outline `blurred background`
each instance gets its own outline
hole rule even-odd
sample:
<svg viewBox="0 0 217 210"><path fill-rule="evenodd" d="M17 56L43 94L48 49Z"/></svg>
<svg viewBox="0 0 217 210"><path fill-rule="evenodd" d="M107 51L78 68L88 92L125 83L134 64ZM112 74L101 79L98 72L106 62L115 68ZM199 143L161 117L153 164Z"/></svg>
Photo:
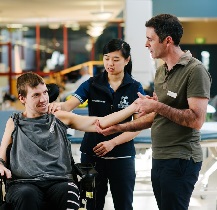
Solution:
<svg viewBox="0 0 217 210"><path fill-rule="evenodd" d="M217 7L217 0L181 0L96 0L64 0L60 1L56 0L8 0L6 1L0 1L0 105L4 100L5 94L16 96L16 90L15 86L17 76L23 72L28 71L34 71L44 77L47 83L53 82L59 85L62 91L70 91L71 86L67 84L75 83L80 77L79 70L84 66L88 67L90 76L95 75L103 71L102 54L102 49L105 44L113 38L119 38L123 39L129 43L132 49L133 75L137 80L141 82L145 90L151 94L153 90L153 81L156 67L163 62L160 60L153 60L145 46L145 22L154 15L162 13L170 13L178 16L182 23L184 28L184 35L181 42L181 48L184 50L190 50L195 57L202 61L212 76L213 80L211 90L211 97L217 96L217 35L217 15L216 11Z"/></svg>
<svg viewBox="0 0 217 210"><path fill-rule="evenodd" d="M121 38L128 42L132 47L133 76L143 84L144 88L151 93L153 90L153 81L156 67L163 62L160 60L153 60L150 56L148 51L145 47L145 21L154 15L162 13L170 13L178 16L182 23L184 28L184 35L181 42L181 46L183 50L190 50L195 57L202 61L211 74L213 79L211 94L212 99L217 93L217 73L216 69L217 63L217 39L216 35L217 29L217 0L193 0L189 1L167 0L162 1L158 0L66 0L59 1L55 0L34 0L30 1L22 0L8 0L0 2L0 99L7 93L16 96L15 82L18 75L26 71L32 71L36 72L45 78L48 83L54 82L60 86L64 90L66 84L73 83L77 81L80 77L79 71L83 65L88 66L90 75L94 75L99 73L103 70L102 55L102 46L113 38Z"/></svg>
<svg viewBox="0 0 217 210"><path fill-rule="evenodd" d="M206 67L212 76L211 97L207 111L208 129L215 133L217 129L216 125L217 117L216 109L217 103L217 0L211 0L96 0L1 0L0 5L0 101L1 127L0 132L4 131L5 122L13 110L22 110L23 106L17 101L16 84L17 76L26 71L36 72L44 78L47 84L54 83L59 86L60 96L57 100L67 100L83 76L81 72L83 68L87 69L89 77L95 75L103 71L102 48L107 42L114 38L121 38L130 44L133 67L132 76L142 83L144 89L151 95L154 89L153 82L156 68L163 62L157 59L153 60L145 46L146 38L145 22L153 16L162 13L170 13L176 15L180 20L184 28L184 34L180 45L183 50L190 50L193 56L200 60ZM139 149L137 144L136 167L137 177L135 189L134 209L139 210L145 209L152 210L158 210L150 182L151 156L151 147L144 144ZM216 144L210 146L213 151L208 150L207 145L204 149L205 169L202 174L209 182L211 189L204 188L196 191L192 197L189 210L217 210L217 204L216 198L217 192L216 178L217 160ZM80 153L79 148L83 133L71 130L72 139L78 143L72 142L72 149L75 160L79 163ZM106 198L105 210L114 210L110 192ZM82 114L87 114L86 101L75 113Z"/></svg>

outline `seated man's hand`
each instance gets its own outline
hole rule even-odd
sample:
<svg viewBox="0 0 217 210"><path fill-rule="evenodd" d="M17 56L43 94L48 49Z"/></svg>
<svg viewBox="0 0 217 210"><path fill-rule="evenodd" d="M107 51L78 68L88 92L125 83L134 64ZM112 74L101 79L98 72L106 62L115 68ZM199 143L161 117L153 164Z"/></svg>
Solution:
<svg viewBox="0 0 217 210"><path fill-rule="evenodd" d="M8 179L12 177L11 172L11 171L1 164L0 165L0 175L3 176L5 175L7 179L8 177Z"/></svg>
<svg viewBox="0 0 217 210"><path fill-rule="evenodd" d="M114 125L104 129L101 128L100 125L99 121L97 120L95 124L96 131L101 134L105 136L118 132L117 127L118 129L118 125Z"/></svg>
<svg viewBox="0 0 217 210"><path fill-rule="evenodd" d="M61 103L53 102L54 103L49 103L48 108L48 113L50 113L55 114L53 113L59 110L61 110Z"/></svg>
<svg viewBox="0 0 217 210"><path fill-rule="evenodd" d="M111 140L107 141L105 141L97 144L93 149L93 150L97 156L101 157L102 156L103 156L113 149L115 147L115 143Z"/></svg>

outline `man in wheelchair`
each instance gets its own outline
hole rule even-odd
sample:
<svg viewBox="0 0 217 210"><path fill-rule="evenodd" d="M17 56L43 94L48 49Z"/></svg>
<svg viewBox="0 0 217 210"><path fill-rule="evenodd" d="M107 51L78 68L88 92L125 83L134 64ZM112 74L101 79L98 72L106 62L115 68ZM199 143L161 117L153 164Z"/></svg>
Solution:
<svg viewBox="0 0 217 210"><path fill-rule="evenodd" d="M11 209L22 210L38 210L42 209L63 210L70 209L77 210L79 207L79 190L73 175L73 160L71 156L71 149L70 144L67 139L67 133L66 131L68 127L88 132L96 132L95 124L98 120L101 126L105 128L121 121L128 117L137 111L137 107L136 102L123 110L104 117L98 117L80 116L72 113L61 111L57 111L53 114L47 114L49 101L48 91L43 79L38 75L31 72L27 72L18 77L17 82L17 86L18 96L25 109L22 113L14 113L7 121L0 148L0 174L7 177L7 184L6 203L10 205ZM9 158L7 160L6 152L9 145L11 145Z"/></svg>

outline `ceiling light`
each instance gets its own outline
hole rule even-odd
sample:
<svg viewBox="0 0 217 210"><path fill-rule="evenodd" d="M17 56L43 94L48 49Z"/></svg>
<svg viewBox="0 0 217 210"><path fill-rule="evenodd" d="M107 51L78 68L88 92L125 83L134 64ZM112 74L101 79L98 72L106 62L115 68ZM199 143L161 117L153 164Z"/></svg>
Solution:
<svg viewBox="0 0 217 210"><path fill-rule="evenodd" d="M92 37L96 38L97 37L101 35L103 31L104 28L98 27L88 27L87 33Z"/></svg>
<svg viewBox="0 0 217 210"><path fill-rule="evenodd" d="M101 27L105 28L106 24L106 22L98 21L93 22L89 23L92 25L90 26L97 27Z"/></svg>
<svg viewBox="0 0 217 210"><path fill-rule="evenodd" d="M91 51L91 50L93 46L90 39L89 39L85 46L85 48L88 52Z"/></svg>
<svg viewBox="0 0 217 210"><path fill-rule="evenodd" d="M91 14L95 16L98 20L106 20L110 18L112 16L113 12L107 11L104 10L104 5L103 0L100 0L100 10L98 11L91 12Z"/></svg>
<svg viewBox="0 0 217 210"><path fill-rule="evenodd" d="M87 32L90 36L95 38L101 35L102 34L106 24L105 22L92 22L90 26L87 27L88 31L87 29Z"/></svg>
<svg viewBox="0 0 217 210"><path fill-rule="evenodd" d="M22 31L28 31L29 29L29 28L25 26L26 27L22 27Z"/></svg>
<svg viewBox="0 0 217 210"><path fill-rule="evenodd" d="M60 25L56 23L52 23L48 25L49 29L57 29L61 26Z"/></svg>
<svg viewBox="0 0 217 210"><path fill-rule="evenodd" d="M80 24L78 22L74 21L70 22L67 22L65 25L65 27L70 28L74 31L76 31L80 30Z"/></svg>
<svg viewBox="0 0 217 210"><path fill-rule="evenodd" d="M13 28L17 29L22 28L22 24L7 24L7 28Z"/></svg>
<svg viewBox="0 0 217 210"><path fill-rule="evenodd" d="M73 31L77 31L80 30L80 26L79 23L75 23L77 22L73 23L71 26L71 28Z"/></svg>
<svg viewBox="0 0 217 210"><path fill-rule="evenodd" d="M96 17L96 18L101 20L105 20L109 19L112 15L113 13L112 12L104 11L97 11L90 13Z"/></svg>

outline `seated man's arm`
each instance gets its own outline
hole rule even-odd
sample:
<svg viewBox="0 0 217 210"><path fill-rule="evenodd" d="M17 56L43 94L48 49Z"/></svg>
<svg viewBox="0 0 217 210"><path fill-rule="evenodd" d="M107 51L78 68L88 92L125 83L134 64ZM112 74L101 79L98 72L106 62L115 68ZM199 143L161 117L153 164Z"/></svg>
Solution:
<svg viewBox="0 0 217 210"><path fill-rule="evenodd" d="M62 111L58 111L54 113L57 118L61 120L64 124L68 125L72 128L88 132L96 132L95 122L96 123L98 119L102 128L105 128L118 123L122 121L130 116L134 113L137 112L137 106L135 102L126 108L120 111L116 112L113 113L104 117L85 116L77 115L76 114Z"/></svg>
<svg viewBox="0 0 217 210"><path fill-rule="evenodd" d="M9 145L10 144L12 143L12 139L11 136L14 129L14 123L12 119L13 118L9 118L9 120L7 121L3 137L1 142L0 151L0 173L2 177L5 174L7 178L11 178L11 174L10 170L7 169L4 164L7 160L6 159L6 151Z"/></svg>

